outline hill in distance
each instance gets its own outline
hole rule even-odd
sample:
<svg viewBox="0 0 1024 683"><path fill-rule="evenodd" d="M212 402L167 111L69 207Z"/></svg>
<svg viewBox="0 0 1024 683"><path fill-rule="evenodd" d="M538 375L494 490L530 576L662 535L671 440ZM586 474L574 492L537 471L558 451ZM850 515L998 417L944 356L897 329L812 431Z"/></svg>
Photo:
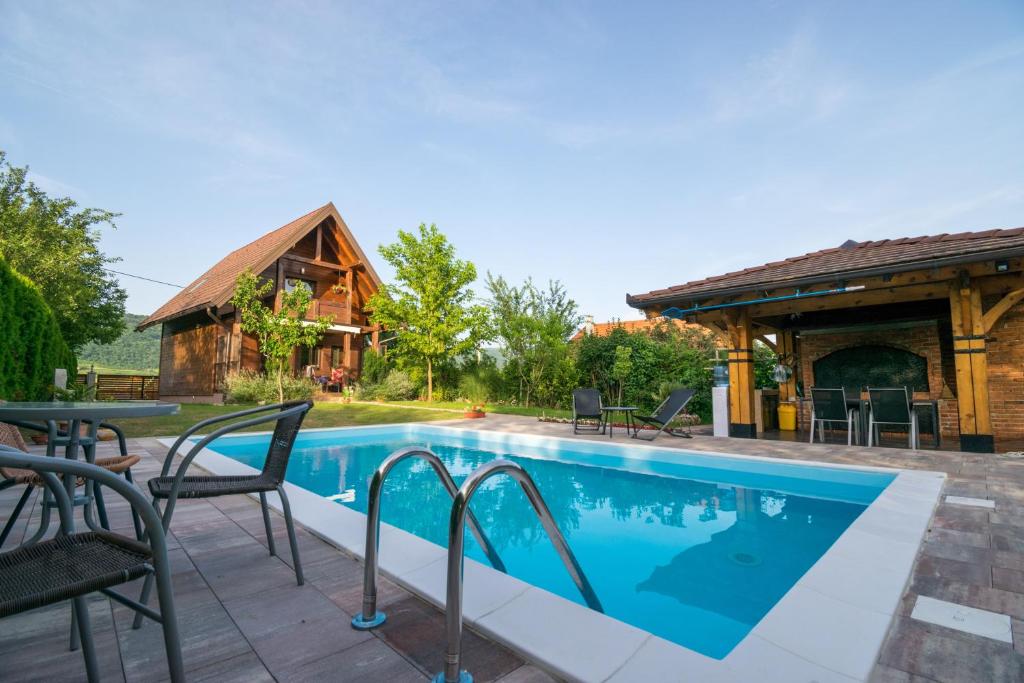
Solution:
<svg viewBox="0 0 1024 683"><path fill-rule="evenodd" d="M158 374L161 327L157 325L149 328L142 332L136 332L135 328L146 316L126 313L124 330L119 338L111 344L102 345L91 343L84 346L78 353L78 366L80 372L87 372L90 366L94 366L97 372L120 374Z"/></svg>

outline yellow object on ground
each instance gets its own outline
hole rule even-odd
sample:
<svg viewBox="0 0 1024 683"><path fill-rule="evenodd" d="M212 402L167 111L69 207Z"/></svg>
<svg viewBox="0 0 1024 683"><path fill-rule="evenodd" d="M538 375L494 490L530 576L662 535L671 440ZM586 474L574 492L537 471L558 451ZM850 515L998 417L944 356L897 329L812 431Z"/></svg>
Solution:
<svg viewBox="0 0 1024 683"><path fill-rule="evenodd" d="M777 410L778 414L779 429L783 431L795 431L797 423L797 408L795 403L780 403Z"/></svg>

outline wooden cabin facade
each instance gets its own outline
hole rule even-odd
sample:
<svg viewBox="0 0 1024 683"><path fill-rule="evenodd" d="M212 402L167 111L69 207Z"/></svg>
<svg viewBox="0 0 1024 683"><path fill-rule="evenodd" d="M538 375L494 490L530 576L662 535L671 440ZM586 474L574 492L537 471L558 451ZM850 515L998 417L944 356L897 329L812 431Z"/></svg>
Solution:
<svg viewBox="0 0 1024 683"><path fill-rule="evenodd" d="M858 391L870 386L911 386L915 400L937 404L941 436L957 442L964 451L993 452L998 441L1020 441L1024 435L1024 228L863 242L854 242L769 264L627 297L627 302L651 316L664 315L696 322L715 330L729 346L731 436L755 437L753 345L759 339L771 346L794 372L779 388L780 401L798 402L804 427L809 419L809 402L800 400L815 385Z"/></svg>
<svg viewBox="0 0 1024 683"><path fill-rule="evenodd" d="M274 282L273 294L264 303L278 309L282 291L303 283L314 292L306 319L330 316L333 322L317 349L297 348L291 360L292 372L330 376L333 369L341 369L346 382L357 380L365 348L379 348L381 330L370 324L365 302L380 288L380 279L334 205L330 203L273 231L227 255L142 322L137 329L162 324L159 392L161 399L179 401L218 401L223 397L226 376L237 371L260 371L264 364L255 338L241 331L239 313L230 303L237 277L248 269Z"/></svg>

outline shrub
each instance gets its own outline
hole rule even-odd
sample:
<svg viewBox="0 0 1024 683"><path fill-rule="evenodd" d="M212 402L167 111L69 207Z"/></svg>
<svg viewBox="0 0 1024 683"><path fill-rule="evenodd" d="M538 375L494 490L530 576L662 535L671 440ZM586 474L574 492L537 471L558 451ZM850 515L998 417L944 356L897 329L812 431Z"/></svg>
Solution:
<svg viewBox="0 0 1024 683"><path fill-rule="evenodd" d="M51 397L55 368L66 368L70 379L77 375L76 357L62 337L57 320L33 283L10 267L4 259L0 258L0 358L0 398L11 400L45 400Z"/></svg>
<svg viewBox="0 0 1024 683"><path fill-rule="evenodd" d="M482 378L474 374L466 374L459 381L458 393L461 398L474 404L486 403L491 397L490 391L487 382Z"/></svg>
<svg viewBox="0 0 1024 683"><path fill-rule="evenodd" d="M367 349L363 354L362 367L360 374L360 380L370 385L376 385L381 383L386 377L391 369L391 364L387 357L380 353L376 352L371 349Z"/></svg>
<svg viewBox="0 0 1024 683"><path fill-rule="evenodd" d="M419 389L406 372L398 370L392 370L377 388L377 400L391 401L404 400L408 400L416 398Z"/></svg>
<svg viewBox="0 0 1024 683"><path fill-rule="evenodd" d="M245 371L228 375L226 382L227 387L226 402L231 403L250 403L263 404L276 402L278 398L278 391L276 379L263 374ZM282 378L285 400L312 399L316 390L316 384L307 378L287 375Z"/></svg>

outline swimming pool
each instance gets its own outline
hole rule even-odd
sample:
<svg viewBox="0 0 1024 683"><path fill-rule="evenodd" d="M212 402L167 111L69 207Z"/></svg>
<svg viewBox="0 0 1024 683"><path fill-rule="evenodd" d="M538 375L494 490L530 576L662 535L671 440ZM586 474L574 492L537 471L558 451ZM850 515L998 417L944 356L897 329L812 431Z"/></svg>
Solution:
<svg viewBox="0 0 1024 683"><path fill-rule="evenodd" d="M423 446L437 452L458 482L481 463L503 456L522 464L534 479L609 616L715 659L726 657L895 479L895 473L822 467L575 440L543 439L422 425L310 431L299 435L288 471L287 481L353 510L365 513L367 481L384 457L403 446ZM583 605L519 487L509 478L490 479L474 499L472 508L512 576ZM390 473L382 506L382 520L441 546L446 544L450 498L424 462L408 460ZM268 435L244 435L214 442L209 449L252 467L261 466ZM469 534L466 555L485 564L487 558Z"/></svg>

